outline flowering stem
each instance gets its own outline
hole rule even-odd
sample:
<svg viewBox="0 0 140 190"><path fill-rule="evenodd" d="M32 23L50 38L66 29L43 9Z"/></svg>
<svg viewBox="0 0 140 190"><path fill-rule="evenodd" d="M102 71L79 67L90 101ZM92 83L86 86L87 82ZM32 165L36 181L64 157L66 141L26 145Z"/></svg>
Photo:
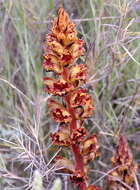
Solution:
<svg viewBox="0 0 140 190"><path fill-rule="evenodd" d="M72 170L73 176L71 176L71 180L82 190L93 190L94 188L92 185L88 186L87 183L88 178L87 176L86 165L90 160L94 160L98 148L96 136L92 135L91 137L87 138L87 131L82 124L85 119L91 116L94 109L92 102L92 97L88 93L86 89L81 88L81 85L87 81L87 68L85 64L80 64L76 63L80 56L84 55L84 42L77 37L77 34L75 24L70 20L69 16L65 11L63 7L61 7L58 12L58 17L54 20L51 33L47 35L45 52L44 57L45 59L43 63L44 69L55 73L55 78L45 77L44 79L45 85L45 89L48 93L62 97L62 95L65 100L66 106L62 103L56 101L52 99L50 101L51 114L56 122L60 123L58 131L52 134L51 135L54 144L61 146L70 146L75 160L75 170L72 165ZM62 165L67 165L62 162L67 162L65 158L61 158Z"/></svg>
<svg viewBox="0 0 140 190"><path fill-rule="evenodd" d="M82 155L81 155L79 146L76 144L72 144L71 146L74 156L76 163L76 167L75 167L77 171L81 171L79 172L84 173L84 164ZM70 94L68 94L65 98L70 115L71 113L72 119L72 120L70 124L70 132L72 133L73 130L77 128L76 119L74 113L74 111L70 104ZM86 184L84 181L80 186L82 190L86 190Z"/></svg>

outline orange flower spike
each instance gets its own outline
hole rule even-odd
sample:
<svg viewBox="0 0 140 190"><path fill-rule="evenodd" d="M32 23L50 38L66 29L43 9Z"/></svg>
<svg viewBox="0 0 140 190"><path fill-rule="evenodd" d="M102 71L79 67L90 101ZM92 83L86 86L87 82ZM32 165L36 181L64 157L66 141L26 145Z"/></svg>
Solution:
<svg viewBox="0 0 140 190"><path fill-rule="evenodd" d="M70 147L73 153L75 164L71 164L67 159L63 158L57 158L58 167L65 167L60 171L67 172L72 174L71 180L80 187L81 190L99 190L90 186L87 187L87 169L86 165L89 160L93 160L96 156L98 148L97 140L95 135L87 139L86 138L88 132L83 126L83 120L91 116L94 109L93 104L92 98L85 89L78 89L82 84L86 82L87 78L87 68L85 64L76 64L76 60L85 53L84 45L84 41L79 39L78 39L75 25L70 19L68 15L63 8L59 8L58 17L54 20L52 28L52 33L47 35L46 42L46 46L44 56L44 61L43 66L46 71L50 71L54 72L55 78L44 77L45 90L49 93L56 96L61 96L63 99L64 105L56 101L51 99L48 103L53 119L60 124L58 131L52 134L51 135L53 144L60 146L65 146Z"/></svg>
<svg viewBox="0 0 140 190"><path fill-rule="evenodd" d="M135 189L135 182L134 175L138 174L137 173L138 167L136 163L134 162L133 157L128 145L127 141L124 136L120 136L118 145L116 149L116 152L112 158L113 167L117 167L118 165L118 168L111 172L109 178L109 184L112 189L115 187L118 188L123 188L123 185L116 179L119 179L123 181L125 183L131 187ZM125 187L126 190L129 190L127 189L129 188ZM114 178L115 177L117 178Z"/></svg>
<svg viewBox="0 0 140 190"><path fill-rule="evenodd" d="M133 157L131 152L130 151L129 146L128 148L128 144L125 138L126 137L120 136L119 142L116 150L116 154L113 156L112 161L114 164L114 165L119 164L127 164L125 163L131 164L132 160L133 162Z"/></svg>

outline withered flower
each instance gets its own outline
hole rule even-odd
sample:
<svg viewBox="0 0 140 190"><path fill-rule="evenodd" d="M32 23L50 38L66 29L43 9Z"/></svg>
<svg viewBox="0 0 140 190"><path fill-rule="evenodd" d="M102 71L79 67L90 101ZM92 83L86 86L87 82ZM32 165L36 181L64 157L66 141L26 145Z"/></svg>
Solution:
<svg viewBox="0 0 140 190"><path fill-rule="evenodd" d="M66 124L62 124L59 126L59 130L56 132L52 134L51 133L52 140L55 145L62 146L70 146L71 144L70 132L69 128Z"/></svg>
<svg viewBox="0 0 140 190"><path fill-rule="evenodd" d="M55 159L55 163L57 164L55 164L58 169L58 171L61 171L62 172L71 174L74 173L75 170L74 163L68 159L64 157L60 156L56 156Z"/></svg>
<svg viewBox="0 0 140 190"><path fill-rule="evenodd" d="M135 190L135 177L134 177L137 173L137 168L138 170L137 164L134 162L132 154L130 150L126 139L124 136L120 136L118 145L116 149L116 152L112 158L113 167L118 167L110 173L109 180L109 185L110 189L115 190L120 190L125 189L123 190L128 190L127 185L131 187L131 188ZM120 182L122 181L123 183ZM125 185L126 183L126 187Z"/></svg>

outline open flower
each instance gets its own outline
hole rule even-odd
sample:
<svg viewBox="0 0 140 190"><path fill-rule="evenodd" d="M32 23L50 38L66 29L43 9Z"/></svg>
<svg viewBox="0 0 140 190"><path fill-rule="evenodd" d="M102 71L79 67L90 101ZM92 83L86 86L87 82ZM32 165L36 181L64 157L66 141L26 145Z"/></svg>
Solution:
<svg viewBox="0 0 140 190"><path fill-rule="evenodd" d="M87 131L84 127L80 127L75 129L72 131L71 137L71 141L75 144L75 143L79 143L79 142L83 141L83 140L87 135Z"/></svg>
<svg viewBox="0 0 140 190"><path fill-rule="evenodd" d="M85 164L91 160L93 160L99 155L98 150L99 150L99 146L97 140L97 138L96 134L93 134L92 136L84 140L81 145L81 150L83 157L84 155L84 160Z"/></svg>
<svg viewBox="0 0 140 190"><path fill-rule="evenodd" d="M52 54L46 54L48 55L44 55L44 59L43 66L46 71L52 71L59 74L63 71L62 70L60 63L59 65L59 60L57 56Z"/></svg>
<svg viewBox="0 0 140 190"><path fill-rule="evenodd" d="M82 153L83 155L87 155L92 152L97 152L97 151L99 148L98 141L97 143L97 138L96 134L93 134L93 135L85 140L84 141L82 145Z"/></svg>
<svg viewBox="0 0 140 190"><path fill-rule="evenodd" d="M44 78L45 89L48 93L52 93L53 95L57 95L61 96L64 95L74 89L73 85L70 83L69 83L63 79L60 79L58 80L47 77Z"/></svg>
<svg viewBox="0 0 140 190"><path fill-rule="evenodd" d="M62 146L69 146L71 145L70 132L69 128L66 124L62 124L59 126L59 130L56 132L52 134L51 133L52 140L55 145Z"/></svg>
<svg viewBox="0 0 140 190"><path fill-rule="evenodd" d="M68 49L63 46L53 34L49 34L47 37L47 43L46 41L47 44L49 49L56 53L56 55L60 56L61 57L64 55L68 55L69 54Z"/></svg>
<svg viewBox="0 0 140 190"><path fill-rule="evenodd" d="M85 89L79 89L77 90L76 90L72 93L70 101L71 105L71 108L72 106L75 110L75 114L77 119L81 119L86 118L91 116L94 109L91 96L89 95Z"/></svg>
<svg viewBox="0 0 140 190"><path fill-rule="evenodd" d="M62 122L66 123L71 122L72 118L70 114L63 105L58 102L54 100L50 99L49 102L49 106L51 110L51 113L53 117L56 122Z"/></svg>
<svg viewBox="0 0 140 190"><path fill-rule="evenodd" d="M78 58L83 55L85 50L83 46L84 46L84 44L83 40L77 40L75 43L74 42L70 48L70 51L72 55L73 58Z"/></svg>
<svg viewBox="0 0 140 190"><path fill-rule="evenodd" d="M81 64L79 65L75 65L70 68L69 73L69 79L72 83L76 84L77 87L78 85L80 82L80 81L85 82L87 79L87 68L85 64Z"/></svg>

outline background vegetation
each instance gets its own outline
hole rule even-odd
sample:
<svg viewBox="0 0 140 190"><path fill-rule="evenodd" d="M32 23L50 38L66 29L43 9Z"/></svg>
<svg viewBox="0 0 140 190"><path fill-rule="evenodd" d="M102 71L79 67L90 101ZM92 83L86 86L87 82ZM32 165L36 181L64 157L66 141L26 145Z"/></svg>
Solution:
<svg viewBox="0 0 140 190"><path fill-rule="evenodd" d="M140 161L140 84L140 1L136 0L66 0L60 1L56 0L1 0L0 3L0 104L0 190L37 190L50 189L54 190L59 189L68 190L72 188L67 175L59 172L53 162L53 158L58 154L60 150L53 147L48 134L56 129L55 123L51 120L46 106L49 95L44 93L42 79L43 75L42 66L42 59L45 36L50 30L51 22L55 15L60 3L64 3L65 8L77 25L79 36L85 41L87 53L80 61L84 62L88 65L89 71L89 80L87 86L94 99L96 110L91 118L85 124L91 133L97 132L99 137L101 155L98 160L91 164L91 183L102 186L106 189L106 176L112 167L110 159L114 151L119 134L124 134L127 138L133 153L134 157L139 165Z"/></svg>

